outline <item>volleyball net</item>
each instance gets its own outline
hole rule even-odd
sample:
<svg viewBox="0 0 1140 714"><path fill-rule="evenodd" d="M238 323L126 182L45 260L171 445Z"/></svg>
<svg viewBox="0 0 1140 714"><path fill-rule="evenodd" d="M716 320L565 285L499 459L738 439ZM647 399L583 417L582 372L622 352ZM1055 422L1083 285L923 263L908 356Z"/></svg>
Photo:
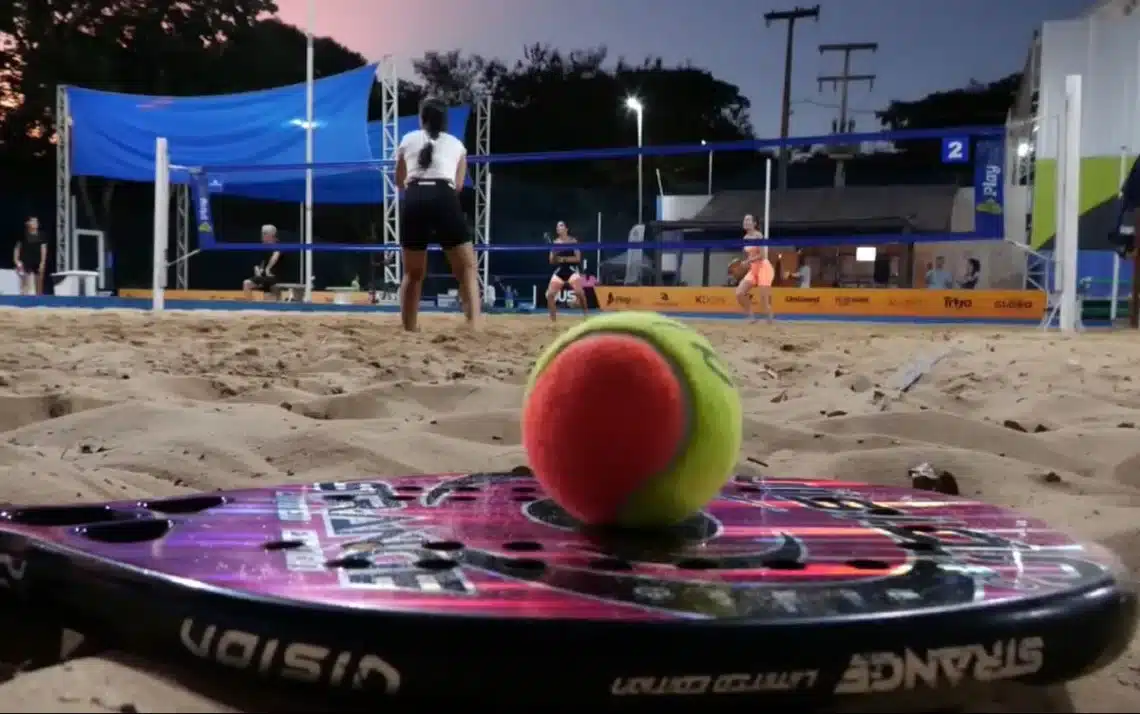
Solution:
<svg viewBox="0 0 1140 714"><path fill-rule="evenodd" d="M538 285L551 275L547 256L556 221L566 221L580 242L588 273L601 283L614 285L723 284L725 263L744 246L739 225L745 212L755 216L773 248L795 249L817 245L859 247L889 244L968 243L1006 238L1007 164L1013 157L1004 128L976 127L953 130L887 132L704 144L471 156L469 182L484 181L483 190L496 201L481 212L471 205L473 191L465 191L463 198L482 261L481 281L485 284L500 275L525 276ZM297 256L289 261L297 281L311 288L315 275L326 285L384 281L400 271L375 270L398 262L398 220L393 233L377 229L379 217L396 212L384 204L384 181L394 181L394 161L244 166L172 166L161 138L156 151L156 183L154 295L160 303L168 268L170 187L181 182L190 188L190 223L197 236L197 251L229 252L254 265L268 248L259 241L261 225L276 225L281 239L272 249ZM969 228L925 225L901 206L891 209L857 197L872 195L855 174L870 153L888 154L902 143L932 147L939 161L975 178ZM609 200L595 196L581 200L586 189L544 185L543 179L573 164L576 176L584 165L601 166L598 173L612 175L614 165L627 174L624 186L608 186ZM786 147L810 151L804 162L824 169L815 195L793 184L790 191L777 190L774 163L779 149ZM306 206L257 200L257 186L308 180L311 184L314 231L304 231ZM339 185L373 185L377 202L363 208L338 206ZM668 166L708 161L708 184L678 186ZM854 197L857 210L836 216L828 201L838 194ZM429 254L429 275L449 272L438 251ZM831 183L832 168L849 164L846 187ZM714 156L717 164L735 164L731 179L713 178ZM896 193L921 184L903 177L882 188ZM846 226L847 235L836 235L836 225ZM705 220L711 210L718 220Z"/></svg>

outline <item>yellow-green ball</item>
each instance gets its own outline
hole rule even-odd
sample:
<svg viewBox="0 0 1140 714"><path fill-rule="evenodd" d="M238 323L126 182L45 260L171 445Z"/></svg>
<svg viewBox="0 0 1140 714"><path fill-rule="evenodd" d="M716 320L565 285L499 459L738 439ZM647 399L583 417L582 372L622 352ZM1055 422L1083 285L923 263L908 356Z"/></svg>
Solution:
<svg viewBox="0 0 1140 714"><path fill-rule="evenodd" d="M697 513L715 497L733 474L742 440L742 410L739 393L725 365L708 339L684 324L656 313L631 311L600 315L571 327L543 352L530 374L523 413L523 441L536 477L551 496L574 515L590 524L601 525L599 512L607 513L604 524L627 527L658 527L676 524ZM599 479L617 479L603 469L565 468L566 463L614 464L615 439L584 438L586 420L569 414L605 415L605 402L627 405L637 403L632 387L628 395L622 395L622 381L611 377L625 362L616 362L614 349L606 351L609 364L592 364L597 379L610 374L606 394L590 403L588 410L580 410L572 396L583 382L591 382L591 360L578 357L572 370L557 361L564 351L589 354L580 347L606 334L639 340L639 351L649 355L656 364L666 361L670 368L661 367L662 379L675 379L687 415L680 443L629 443L623 447L640 451L670 449L669 456L652 460L669 465L636 481L636 485L623 493L607 493L608 483ZM656 415L649 409L636 417L652 423ZM551 384L553 379L575 381L579 384ZM598 500L616 500L604 506Z"/></svg>

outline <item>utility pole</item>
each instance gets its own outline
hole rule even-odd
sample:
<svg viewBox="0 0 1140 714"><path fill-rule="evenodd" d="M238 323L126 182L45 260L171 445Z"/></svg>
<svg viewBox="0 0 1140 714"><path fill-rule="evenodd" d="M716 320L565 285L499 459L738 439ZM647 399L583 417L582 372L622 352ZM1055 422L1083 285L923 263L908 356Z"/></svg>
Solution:
<svg viewBox="0 0 1140 714"><path fill-rule="evenodd" d="M794 10L769 12L764 15L767 28L774 22L787 21L786 53L785 60L780 139L786 140L789 135L792 71L794 55L794 34L796 22L802 19L813 19L818 23L820 12L820 5L809 8L802 8L797 6ZM790 153L788 146L782 146L779 153L777 186L779 190L787 190L787 176Z"/></svg>
<svg viewBox="0 0 1140 714"><path fill-rule="evenodd" d="M878 43L844 43L840 44L820 44L819 51L821 56L830 52L842 52L844 56L842 75L820 75L818 79L820 92L826 83L831 83L833 90L838 90L841 96L839 118L833 121L833 134L846 134L853 133L854 121L849 118L849 86L853 83L866 82L872 90L876 78L875 74L851 74L851 57L854 53L864 51L875 53L878 48ZM844 160L853 156L858 147L837 147L837 151L831 155L836 159L835 186L839 188L845 186L845 177Z"/></svg>

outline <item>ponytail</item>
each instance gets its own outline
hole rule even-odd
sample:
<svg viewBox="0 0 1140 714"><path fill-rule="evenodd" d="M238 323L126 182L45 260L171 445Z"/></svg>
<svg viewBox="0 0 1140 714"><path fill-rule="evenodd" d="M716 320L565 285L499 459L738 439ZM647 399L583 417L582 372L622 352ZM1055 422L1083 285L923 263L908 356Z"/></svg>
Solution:
<svg viewBox="0 0 1140 714"><path fill-rule="evenodd" d="M432 162L434 153L434 142L429 139L421 149L418 155L418 167L423 170L425 170L429 168Z"/></svg>
<svg viewBox="0 0 1140 714"><path fill-rule="evenodd" d="M418 155L418 168L425 170L429 168L433 160L434 152L434 142L442 134L446 127L446 109L439 101L432 99L427 99L421 104L419 113L422 129L428 135L429 139L421 149Z"/></svg>

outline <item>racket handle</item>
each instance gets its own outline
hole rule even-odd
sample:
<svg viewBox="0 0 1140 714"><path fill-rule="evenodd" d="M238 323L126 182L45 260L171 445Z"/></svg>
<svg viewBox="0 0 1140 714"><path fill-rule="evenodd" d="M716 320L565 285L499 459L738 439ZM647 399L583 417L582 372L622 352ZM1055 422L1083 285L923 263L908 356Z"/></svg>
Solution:
<svg viewBox="0 0 1140 714"><path fill-rule="evenodd" d="M57 617L29 608L5 607L0 614L0 632L5 633L0 639L0 681L19 672L34 670L98 653L103 649L88 637L64 625Z"/></svg>

